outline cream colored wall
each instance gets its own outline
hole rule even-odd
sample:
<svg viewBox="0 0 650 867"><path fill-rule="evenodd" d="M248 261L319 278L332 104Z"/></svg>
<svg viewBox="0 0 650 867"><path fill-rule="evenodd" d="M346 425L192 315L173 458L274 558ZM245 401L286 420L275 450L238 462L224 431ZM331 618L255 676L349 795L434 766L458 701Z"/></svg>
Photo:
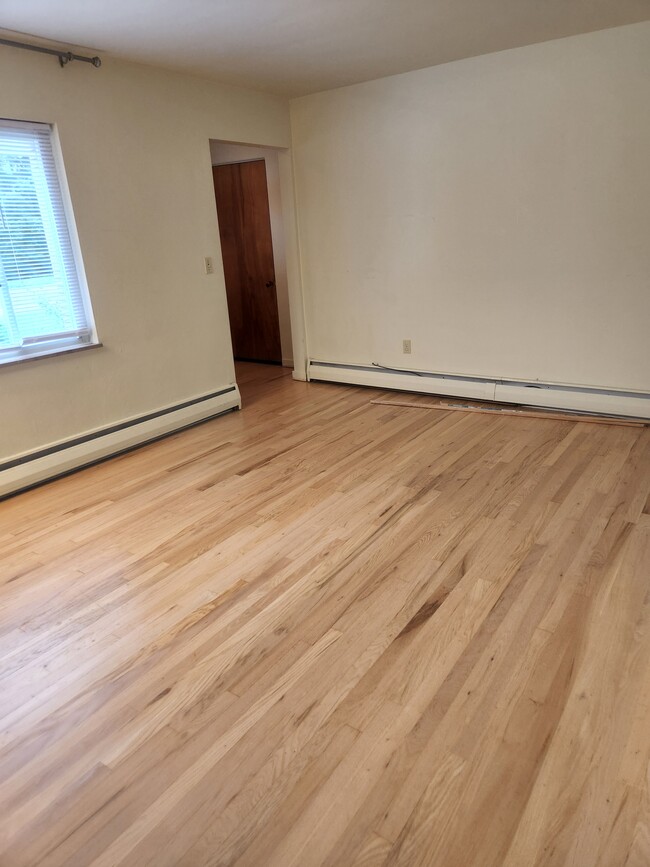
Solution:
<svg viewBox="0 0 650 867"><path fill-rule="evenodd" d="M213 165L233 163L250 160L261 159L265 161L275 273L283 365L293 367L293 356L285 242L285 234L283 216L278 151L271 149L212 141L210 146Z"/></svg>
<svg viewBox="0 0 650 867"><path fill-rule="evenodd" d="M102 348L0 368L0 460L219 389L235 380L222 269L207 277L204 273L204 256L221 261L211 171L209 139L244 140L281 148L289 145L288 105L285 99L224 86L197 78L106 58L100 71L76 62L61 70L55 59L0 47L0 117L54 122L58 129L97 328Z"/></svg>
<svg viewBox="0 0 650 867"><path fill-rule="evenodd" d="M322 361L382 364L431 371L650 391L650 22L493 54L293 100L292 129L300 240L310 357ZM412 339L412 355L402 355L402 339Z"/></svg>

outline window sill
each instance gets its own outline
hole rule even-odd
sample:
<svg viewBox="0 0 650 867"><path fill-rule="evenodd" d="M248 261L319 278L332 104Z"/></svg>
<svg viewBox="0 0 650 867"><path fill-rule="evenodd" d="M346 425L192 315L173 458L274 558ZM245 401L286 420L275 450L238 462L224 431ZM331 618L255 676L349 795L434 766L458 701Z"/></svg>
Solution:
<svg viewBox="0 0 650 867"><path fill-rule="evenodd" d="M13 366L49 358L95 349L103 347L102 342L94 342L92 343L87 343L77 346L46 350L16 358L11 358L4 360L0 359L0 369L7 367Z"/></svg>

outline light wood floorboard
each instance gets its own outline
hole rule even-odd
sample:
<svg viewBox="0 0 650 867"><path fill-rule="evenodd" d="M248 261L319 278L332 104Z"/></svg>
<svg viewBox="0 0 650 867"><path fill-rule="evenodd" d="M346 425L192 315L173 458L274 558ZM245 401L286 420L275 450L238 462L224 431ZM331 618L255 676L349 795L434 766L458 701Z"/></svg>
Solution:
<svg viewBox="0 0 650 867"><path fill-rule="evenodd" d="M245 408L0 504L0 867L164 867L170 865L489 867L648 867L650 861L650 430L565 421L443 412L370 404L385 392L294 381L285 369L242 364L237 371Z"/></svg>

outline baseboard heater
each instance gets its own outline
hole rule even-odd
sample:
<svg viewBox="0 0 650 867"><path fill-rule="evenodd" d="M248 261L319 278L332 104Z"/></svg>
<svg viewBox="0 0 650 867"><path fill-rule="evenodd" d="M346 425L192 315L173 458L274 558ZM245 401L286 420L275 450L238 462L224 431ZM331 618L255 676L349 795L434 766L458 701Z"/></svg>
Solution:
<svg viewBox="0 0 650 867"><path fill-rule="evenodd" d="M310 360L308 367L308 379L374 387L387 390L397 390L478 400L502 402L535 407L607 415L650 419L650 393L645 393L505 380L488 379L415 371L397 370L377 365L367 366Z"/></svg>
<svg viewBox="0 0 650 867"><path fill-rule="evenodd" d="M194 398L185 402L164 407L148 414L123 420L109 427L94 430L68 440L57 442L36 451L20 454L0 463L0 499L69 473L183 429L241 407L241 399L237 385L230 385L220 390Z"/></svg>

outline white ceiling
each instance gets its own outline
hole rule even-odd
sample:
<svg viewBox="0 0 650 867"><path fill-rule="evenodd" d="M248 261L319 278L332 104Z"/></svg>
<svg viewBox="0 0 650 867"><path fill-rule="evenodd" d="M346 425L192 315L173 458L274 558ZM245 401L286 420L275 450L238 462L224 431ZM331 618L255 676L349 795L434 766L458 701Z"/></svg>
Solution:
<svg viewBox="0 0 650 867"><path fill-rule="evenodd" d="M225 82L291 95L305 94L499 50L650 19L650 0L55 0L0 0L1 27L76 45L91 46L120 57L205 75Z"/></svg>

